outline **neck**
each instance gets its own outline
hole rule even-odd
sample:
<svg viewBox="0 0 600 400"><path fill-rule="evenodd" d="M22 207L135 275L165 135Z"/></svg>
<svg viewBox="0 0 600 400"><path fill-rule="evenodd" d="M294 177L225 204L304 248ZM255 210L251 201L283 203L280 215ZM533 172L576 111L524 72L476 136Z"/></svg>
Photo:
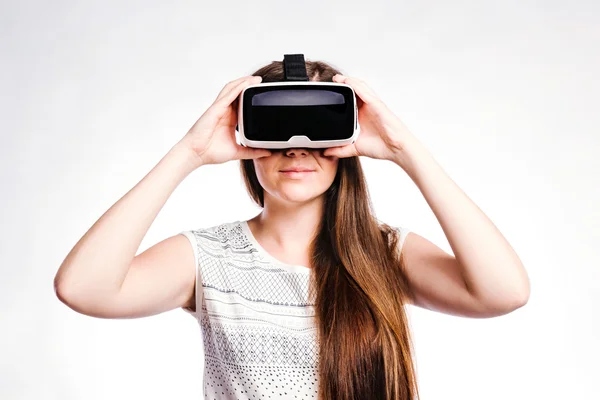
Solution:
<svg viewBox="0 0 600 400"><path fill-rule="evenodd" d="M284 204L269 202L265 197L265 206L260 214L247 221L254 234L264 248L277 253L289 254L293 257L300 257L307 256L309 246L320 224L323 213L323 198L317 198L301 204L296 203L292 204L288 203Z"/></svg>

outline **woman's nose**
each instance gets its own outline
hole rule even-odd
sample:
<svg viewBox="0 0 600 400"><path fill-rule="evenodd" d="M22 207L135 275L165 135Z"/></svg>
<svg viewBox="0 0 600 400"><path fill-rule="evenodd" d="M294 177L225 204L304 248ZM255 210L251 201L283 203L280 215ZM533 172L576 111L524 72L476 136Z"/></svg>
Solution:
<svg viewBox="0 0 600 400"><path fill-rule="evenodd" d="M285 155L290 156L304 156L308 154L308 150L304 148L292 148L290 149L286 149L285 151Z"/></svg>

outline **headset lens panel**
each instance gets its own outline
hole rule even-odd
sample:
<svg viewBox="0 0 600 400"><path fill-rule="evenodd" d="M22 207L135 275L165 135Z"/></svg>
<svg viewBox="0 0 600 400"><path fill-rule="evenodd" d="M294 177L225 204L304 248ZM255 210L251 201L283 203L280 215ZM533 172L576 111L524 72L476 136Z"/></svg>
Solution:
<svg viewBox="0 0 600 400"><path fill-rule="evenodd" d="M312 141L324 141L349 139L352 135L355 127L354 114L355 108L352 91L349 87L320 85L288 85L272 87L256 87L245 89L243 111L244 133L247 139L254 141L286 141L297 134L306 136Z"/></svg>

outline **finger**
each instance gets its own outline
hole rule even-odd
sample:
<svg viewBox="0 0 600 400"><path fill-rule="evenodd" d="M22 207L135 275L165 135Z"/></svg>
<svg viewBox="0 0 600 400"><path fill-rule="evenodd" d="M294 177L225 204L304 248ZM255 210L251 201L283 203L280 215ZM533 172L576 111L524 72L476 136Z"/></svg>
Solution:
<svg viewBox="0 0 600 400"><path fill-rule="evenodd" d="M354 144L349 144L351 145L340 146L328 148L325 150L323 154L328 157L332 157L331 156L339 158L343 158L356 156L357 154Z"/></svg>
<svg viewBox="0 0 600 400"><path fill-rule="evenodd" d="M351 86L355 90L356 94L360 97L363 102L368 104L380 101L379 97L375 94L373 90L363 81L359 79L354 77L350 77L337 74L339 75L334 76L333 81L341 83L345 83Z"/></svg>
<svg viewBox="0 0 600 400"><path fill-rule="evenodd" d="M235 86L230 89L229 92L223 94L220 99L215 101L213 104L206 112L211 118L215 118L217 121L220 120L232 103L239 95L240 92L246 87L250 85L255 84L261 81L263 79L259 76L254 77L248 77L248 79L243 79Z"/></svg>
<svg viewBox="0 0 600 400"><path fill-rule="evenodd" d="M231 88L237 85L241 82L245 80L252 79L255 77L251 75L249 76L244 76L234 80L226 84L222 89L215 100L215 102L219 100L220 99L231 90Z"/></svg>
<svg viewBox="0 0 600 400"><path fill-rule="evenodd" d="M259 149L255 148L243 147L242 151L241 149L240 159L252 159L265 157L273 155L272 154L272 152L266 149Z"/></svg>
<svg viewBox="0 0 600 400"><path fill-rule="evenodd" d="M238 96L242 90L246 87L250 85L259 83L262 79L262 76L249 76L237 81L237 83L233 85L226 91L221 95L219 96L215 102L226 107L230 105Z"/></svg>

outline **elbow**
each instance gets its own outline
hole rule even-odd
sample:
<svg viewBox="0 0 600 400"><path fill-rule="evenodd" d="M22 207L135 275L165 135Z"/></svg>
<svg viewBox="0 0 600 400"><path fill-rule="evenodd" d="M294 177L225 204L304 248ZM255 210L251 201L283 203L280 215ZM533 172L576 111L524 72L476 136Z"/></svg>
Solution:
<svg viewBox="0 0 600 400"><path fill-rule="evenodd" d="M64 304L68 307L76 311L80 312L81 304L84 301L82 300L90 297L93 294L88 290L86 294L82 295L82 291L77 289L77 286L70 282L67 282L63 279L59 279L57 275L54 280L53 284L54 292L57 298Z"/></svg>
<svg viewBox="0 0 600 400"><path fill-rule="evenodd" d="M499 307L504 309L504 313L509 313L518 309L524 306L528 303L530 296L530 282L527 274L524 269L522 269L523 273L521 277L513 282L511 286L511 290L503 296L503 301L499 302L503 304Z"/></svg>
<svg viewBox="0 0 600 400"><path fill-rule="evenodd" d="M523 292L522 294L516 295L514 297L507 305L507 313L510 312L514 311L524 306L528 303L529 297L529 292Z"/></svg>
<svg viewBox="0 0 600 400"><path fill-rule="evenodd" d="M56 296L62 303L68 305L68 300L71 296L70 295L70 285L67 284L65 274L66 268L63 263L60 267L55 276L53 280L53 289Z"/></svg>
<svg viewBox="0 0 600 400"><path fill-rule="evenodd" d="M512 312L526 305L528 301L528 295L524 294L505 297L501 299L497 299L494 301L481 302L479 314L481 317L488 318L503 316Z"/></svg>
<svg viewBox="0 0 600 400"><path fill-rule="evenodd" d="M519 295L515 296L514 302L515 306L515 310L524 306L528 303L530 295L530 289L528 284L526 288L519 293Z"/></svg>
<svg viewBox="0 0 600 400"><path fill-rule="evenodd" d="M64 297L65 290L64 286L60 281L57 275L54 279L53 283L53 287L55 295L59 298L59 300L63 301Z"/></svg>
<svg viewBox="0 0 600 400"><path fill-rule="evenodd" d="M479 301L482 316L489 317L496 317L508 314L524 306L528 303L530 295L529 283L528 282L520 288L516 288L509 293L505 292L486 296L486 298Z"/></svg>
<svg viewBox="0 0 600 400"><path fill-rule="evenodd" d="M72 303L73 303L69 288L63 283L62 283L57 279L55 277L53 285L54 291L54 292L57 298L64 304L70 307L71 307Z"/></svg>
<svg viewBox="0 0 600 400"><path fill-rule="evenodd" d="M509 296L506 296L505 300L502 306L503 310L502 314L507 314L516 310L524 306L528 303L530 295L530 289L529 282L527 279L522 288L519 289Z"/></svg>
<svg viewBox="0 0 600 400"><path fill-rule="evenodd" d="M514 301L517 308L514 309L522 307L528 303L530 295L531 289L530 281L527 273L523 270L524 273L521 282L520 288L517 293L514 297Z"/></svg>

